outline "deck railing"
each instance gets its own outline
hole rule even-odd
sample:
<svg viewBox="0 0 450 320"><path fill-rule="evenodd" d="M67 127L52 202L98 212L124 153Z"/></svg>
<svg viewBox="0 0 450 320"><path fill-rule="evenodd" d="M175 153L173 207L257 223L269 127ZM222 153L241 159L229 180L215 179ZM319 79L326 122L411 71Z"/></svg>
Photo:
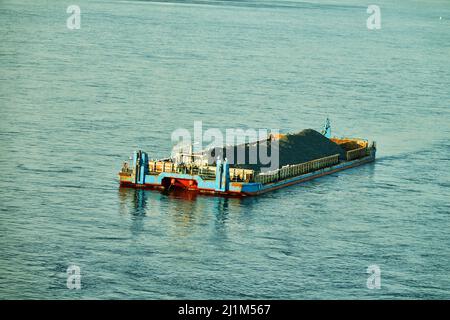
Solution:
<svg viewBox="0 0 450 320"><path fill-rule="evenodd" d="M285 179L304 174L337 164L339 161L339 154L333 155L303 163L292 165L288 165L276 170L268 172L256 174L254 170L235 168L230 168L230 182L258 182L263 184ZM150 174L158 174L162 172L171 172L198 175L205 180L214 180L216 176L216 166L207 166L201 167L185 165L176 165L172 162L166 161L149 161L149 168ZM357 154L355 153L350 156L357 156Z"/></svg>
<svg viewBox="0 0 450 320"><path fill-rule="evenodd" d="M314 171L337 164L339 161L339 154L338 154L298 164L285 166L279 169L272 171L258 174L255 178L255 182L259 182L264 184L273 182L304 174Z"/></svg>
<svg viewBox="0 0 450 320"><path fill-rule="evenodd" d="M346 157L347 161L355 160L356 159L366 156L368 152L368 148L366 147L363 147L359 148L352 150L346 152Z"/></svg>
<svg viewBox="0 0 450 320"><path fill-rule="evenodd" d="M175 163L168 161L153 161L149 161L149 170L150 174L158 174L164 172L169 172L188 174L195 175L199 175L202 179L207 180L215 180L216 174L216 166L202 166L202 167L187 165L176 165ZM230 181L235 182L248 182L252 181L255 175L254 170L245 169L237 168L230 168Z"/></svg>

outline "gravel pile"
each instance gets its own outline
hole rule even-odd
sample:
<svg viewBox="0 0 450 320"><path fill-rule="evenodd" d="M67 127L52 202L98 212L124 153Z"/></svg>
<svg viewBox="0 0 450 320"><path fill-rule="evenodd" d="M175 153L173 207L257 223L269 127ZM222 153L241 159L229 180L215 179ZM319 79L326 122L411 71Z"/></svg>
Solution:
<svg viewBox="0 0 450 320"><path fill-rule="evenodd" d="M267 153L270 158L273 152L279 152L279 167L291 164L297 164L337 154L339 154L341 159L345 159L345 151L337 144L333 142L318 132L312 129L306 129L294 134L288 134L280 138L278 146L268 141L263 141L232 146L228 146L217 150L210 150L209 155L210 163L215 163L216 155L220 155L222 159L226 157L230 160L230 156L234 151L234 161L230 163L235 167L258 170L263 166L268 167L258 158L256 164L249 164L249 154L262 148L263 155L268 147ZM244 163L240 163L237 158L238 153L242 153L246 155Z"/></svg>
<svg viewBox="0 0 450 320"><path fill-rule="evenodd" d="M344 143L343 143L339 145L341 148L347 151L357 149L361 147L357 142L353 141L349 141Z"/></svg>

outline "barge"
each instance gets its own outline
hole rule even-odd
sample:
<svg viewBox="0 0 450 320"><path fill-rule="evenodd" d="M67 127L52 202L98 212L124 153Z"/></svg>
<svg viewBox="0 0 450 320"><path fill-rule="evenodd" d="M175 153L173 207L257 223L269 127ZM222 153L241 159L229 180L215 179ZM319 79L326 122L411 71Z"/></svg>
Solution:
<svg viewBox="0 0 450 320"><path fill-rule="evenodd" d="M290 163L271 171L244 168L228 162L226 158L222 160L218 157L213 165L200 162L194 160L197 155L193 153L160 160L149 159L148 154L140 150L134 152L129 162L124 162L119 175L120 187L156 189L167 191L179 189L205 194L224 196L236 196L240 197L260 195L267 192L303 182L375 161L376 153L376 143L365 139L353 138L331 138L331 129L328 118L322 134L323 139L327 139L327 143L336 144L343 152L329 155L300 163ZM282 139L283 135L279 135L268 139Z"/></svg>

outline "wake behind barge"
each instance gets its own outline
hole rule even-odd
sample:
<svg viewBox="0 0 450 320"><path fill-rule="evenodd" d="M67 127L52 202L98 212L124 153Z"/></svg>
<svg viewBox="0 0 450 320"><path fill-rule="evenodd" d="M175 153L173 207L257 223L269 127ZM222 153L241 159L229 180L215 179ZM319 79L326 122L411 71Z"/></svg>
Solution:
<svg viewBox="0 0 450 320"><path fill-rule="evenodd" d="M182 162L171 158L159 160L149 160L148 154L142 151L135 151L129 163L125 162L119 174L120 186L124 187L157 189L169 191L173 189L181 189L205 194L227 196L253 196L330 174L375 161L376 152L376 144L363 139L347 138L330 138L329 122L322 135L344 149L344 156L337 154L324 157L301 163L293 163L269 172L240 168L231 164L226 160L216 160L214 165L200 164L194 161L194 154L188 155Z"/></svg>

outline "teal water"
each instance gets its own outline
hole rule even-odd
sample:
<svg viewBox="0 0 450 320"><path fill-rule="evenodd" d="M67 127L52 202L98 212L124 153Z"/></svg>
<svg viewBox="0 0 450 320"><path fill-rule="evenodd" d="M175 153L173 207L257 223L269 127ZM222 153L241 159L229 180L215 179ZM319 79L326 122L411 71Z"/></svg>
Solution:
<svg viewBox="0 0 450 320"><path fill-rule="evenodd" d="M450 299L450 156L450 3L446 1L378 1L382 18L381 30L366 29L367 4L359 1L203 1L191 2L103 1L76 1L81 9L81 30L70 30L66 28L67 3L58 1L1 0L0 5L0 244L0 299L39 299L220 299L224 298L315 299ZM194 120L202 120L204 128L279 128L287 132L310 128L320 129L327 115L332 119L334 134L369 138L378 141L378 162L250 199L193 197L149 191L119 190L116 172L134 149L143 148L153 157L164 157L171 152L170 134L177 128L192 129ZM73 263L81 268L81 291L66 288L66 268ZM381 268L381 289L368 290L366 267L375 264Z"/></svg>

